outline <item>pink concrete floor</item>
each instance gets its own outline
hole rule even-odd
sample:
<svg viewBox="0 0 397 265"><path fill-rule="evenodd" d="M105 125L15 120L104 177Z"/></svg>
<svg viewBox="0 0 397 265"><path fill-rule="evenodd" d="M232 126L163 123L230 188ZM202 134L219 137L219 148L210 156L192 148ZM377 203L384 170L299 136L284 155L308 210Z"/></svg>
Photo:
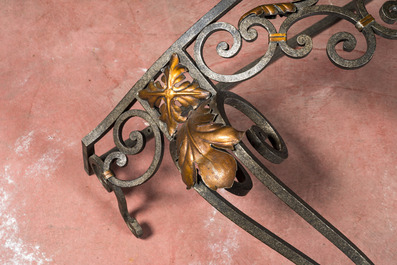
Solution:
<svg viewBox="0 0 397 265"><path fill-rule="evenodd" d="M128 202L135 217L143 224L145 235L143 239L137 239L130 233L119 214L114 195L106 192L94 176L87 176L83 168L80 140L105 117L152 63L190 26L217 3L211 0L113 1L19 1L1 1L0 70L0 264L291 264L287 260L249 235L217 212L193 191L187 191L166 150L164 159L158 173L147 183L128 194ZM360 70L348 71L337 68L329 61L325 52L326 42L334 32L347 31L357 34L360 43L352 56L359 56L365 49L363 39L350 23L340 23L314 38L314 49L306 58L298 60L283 57L260 74L232 90L254 104L273 123L285 140L289 149L289 158L279 166L268 165L276 175L346 235L377 264L397 264L397 42L377 37L377 49L371 62ZM322 264L351 264L345 256L267 190L254 181L254 190L244 198L227 197L242 209L270 229ZM259 39L253 44L244 46L239 56L231 62L215 56L212 63L218 71L230 71L263 53L267 42ZM245 1L223 20L236 23L240 15L254 6L272 1ZM149 151L130 163L143 164L151 159ZM375 17L382 1L374 1L367 7ZM296 26L308 26L314 20L308 19ZM319 1L343 5L347 1ZM244 126L235 118L236 126Z"/></svg>

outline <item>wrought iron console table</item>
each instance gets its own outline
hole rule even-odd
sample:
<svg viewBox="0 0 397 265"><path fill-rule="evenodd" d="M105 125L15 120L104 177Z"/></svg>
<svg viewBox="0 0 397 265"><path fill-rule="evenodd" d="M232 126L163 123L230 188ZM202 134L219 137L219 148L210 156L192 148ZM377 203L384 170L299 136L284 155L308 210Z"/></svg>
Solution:
<svg viewBox="0 0 397 265"><path fill-rule="evenodd" d="M338 32L329 39L326 49L328 57L336 66L347 69L355 69L363 66L371 60L376 48L376 35L391 39L397 39L397 30L388 28L378 23L367 11L363 0L357 0L347 6L317 5L318 0L297 0L286 3L267 4L256 7L241 16L236 27L231 24L218 21L242 0L222 0L181 36L146 72L105 119L82 140L85 171L90 175L95 174L107 191L115 193L121 214L129 228L136 237L142 236L143 230L137 221L129 214L123 189L141 185L153 176L161 164L164 148L164 136L170 143L171 156L188 189L193 188L215 208L246 231L296 264L317 264L315 261L246 215L230 203L216 191L221 188L240 196L246 195L252 187L251 175L255 177L279 198L336 246L356 264L373 264L370 259L337 229L297 195L264 166L241 139L246 136L251 146L264 158L273 163L281 163L288 155L286 144L271 123L252 105L241 97L227 90L261 72L272 60L283 53L290 57L301 58L309 54L313 47L312 39L313 31L342 19L352 23L366 39L367 51L357 59L345 59L338 54L335 47L341 41L346 52L355 49L356 38L349 32ZM205 42L214 32L225 31L234 38L231 48L226 42L220 42L216 49L221 57L230 58L238 54L244 41L251 42L256 40L258 35L255 26L264 28L268 33L268 45L266 53L257 60L234 74L223 74L213 71L204 60L203 51ZM120 180L111 167L124 167L128 161L127 157L140 153L150 139L154 141L155 151L152 162L146 172L139 177L131 180ZM311 28L294 38L287 38L289 28L300 20L314 15L329 15L316 29ZM231 106L245 115L255 124L245 132L234 129L231 125L225 110L225 105ZM397 20L397 1L387 1L381 7L380 16L384 22L391 24ZM144 130L130 132L128 139L123 139L123 128L127 121L134 117L138 117L146 121L148 125ZM103 154L95 154L95 144L112 130L115 148ZM285 17L278 31L272 23L271 18ZM186 51L192 45L194 58ZM145 110L133 108L139 102Z"/></svg>

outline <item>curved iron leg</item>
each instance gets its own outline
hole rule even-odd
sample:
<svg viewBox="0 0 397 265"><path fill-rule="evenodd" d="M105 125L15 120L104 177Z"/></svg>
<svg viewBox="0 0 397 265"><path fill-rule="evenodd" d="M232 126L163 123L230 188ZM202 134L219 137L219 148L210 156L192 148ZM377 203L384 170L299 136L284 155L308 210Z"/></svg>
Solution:
<svg viewBox="0 0 397 265"><path fill-rule="evenodd" d="M374 264L371 260L356 246L344 235L323 217L305 202L282 182L260 163L261 162L246 149L242 147L242 143L236 146L235 155L239 158L240 162L246 166L265 186L292 209L318 231L337 247L356 264Z"/></svg>
<svg viewBox="0 0 397 265"><path fill-rule="evenodd" d="M131 232L138 238L142 236L143 235L143 231L141 227L135 218L131 217L131 215L129 214L127 205L124 193L121 188L114 185L112 185L112 188L114 192L117 199L120 212L123 218Z"/></svg>
<svg viewBox="0 0 397 265"><path fill-rule="evenodd" d="M215 208L229 219L256 238L270 247L288 259L296 264L318 264L318 263L270 231L246 215L216 192L208 188L201 181L194 186L195 190L208 202Z"/></svg>

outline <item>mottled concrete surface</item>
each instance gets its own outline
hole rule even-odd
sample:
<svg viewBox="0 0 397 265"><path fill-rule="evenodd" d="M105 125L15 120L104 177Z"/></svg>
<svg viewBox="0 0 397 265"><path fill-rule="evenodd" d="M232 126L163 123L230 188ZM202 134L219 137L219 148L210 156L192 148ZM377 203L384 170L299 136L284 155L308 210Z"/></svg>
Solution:
<svg viewBox="0 0 397 265"><path fill-rule="evenodd" d="M217 3L211 0L134 1L62 1L0 1L0 90L0 264L291 264L287 260L249 235L217 212L193 191L187 191L168 154L168 144L160 171L147 183L128 194L131 211L144 226L145 238L137 239L130 233L119 214L114 195L106 192L94 176L87 176L83 168L80 140L102 120L155 60L187 29ZM279 166L268 165L276 175L346 235L377 264L396 264L397 256L397 42L377 37L377 49L371 62L360 70L348 71L337 68L328 60L325 50L327 40L336 32L349 31L358 36L359 43L352 56L361 56L366 48L363 38L350 23L343 22L314 38L314 49L305 59L296 60L285 57L271 65L256 77L232 90L247 99L266 115L283 137L289 149L289 158ZM349 264L349 260L337 249L262 186L255 182L253 191L244 198L227 197L247 213L322 264ZM267 45L264 31L254 44L244 45L240 55L230 61L212 55L211 64L218 71L229 72L264 53ZM259 4L272 2L267 1L244 1L222 20L236 24L240 15ZM130 161L132 167L145 171L140 166L151 160L151 150ZM374 1L367 7L376 18L382 1ZM296 26L303 29L315 20L307 18ZM239 118L233 118L237 127L245 125ZM341 5L347 1L319 1ZM103 142L111 143L111 137Z"/></svg>

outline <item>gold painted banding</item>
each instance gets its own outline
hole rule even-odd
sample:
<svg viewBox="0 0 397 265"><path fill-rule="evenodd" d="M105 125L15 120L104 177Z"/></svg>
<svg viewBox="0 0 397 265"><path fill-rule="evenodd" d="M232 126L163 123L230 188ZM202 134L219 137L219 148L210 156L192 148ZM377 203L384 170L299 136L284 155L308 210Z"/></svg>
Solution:
<svg viewBox="0 0 397 265"><path fill-rule="evenodd" d="M275 34L270 34L269 36L270 42L277 42L286 41L286 33L273 33Z"/></svg>
<svg viewBox="0 0 397 265"><path fill-rule="evenodd" d="M114 177L114 174L109 170L108 170L103 173L104 177L106 180L112 177Z"/></svg>
<svg viewBox="0 0 397 265"><path fill-rule="evenodd" d="M372 22L375 21L374 17L371 15L369 14L363 18L356 23L356 25L355 25L358 30L361 31Z"/></svg>

